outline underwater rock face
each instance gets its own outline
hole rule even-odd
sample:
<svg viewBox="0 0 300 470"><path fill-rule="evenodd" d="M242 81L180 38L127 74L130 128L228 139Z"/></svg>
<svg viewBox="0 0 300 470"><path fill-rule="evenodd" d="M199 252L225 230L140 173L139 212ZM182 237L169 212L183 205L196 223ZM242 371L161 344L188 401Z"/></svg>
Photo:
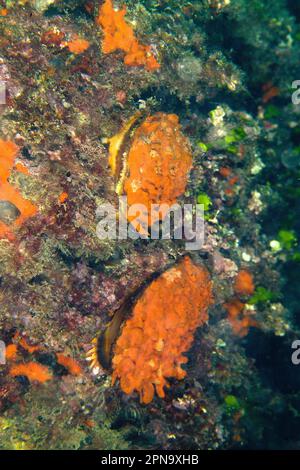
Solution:
<svg viewBox="0 0 300 470"><path fill-rule="evenodd" d="M113 382L120 378L120 386L125 393L130 394L135 390L140 394L141 403L148 403L152 401L155 391L162 399L165 395L164 388L169 386L166 377L173 377L179 380L185 378L186 372L181 366L189 361L183 354L191 347L195 330L206 322L208 318L207 310L212 301L212 286L206 269L193 263L189 257L185 257L179 264L169 269L149 285L133 308L132 316L126 323L116 344L113 360Z"/></svg>
<svg viewBox="0 0 300 470"><path fill-rule="evenodd" d="M50 6L55 3L56 0L31 0L31 2L34 8L38 11L42 12L48 8Z"/></svg>
<svg viewBox="0 0 300 470"><path fill-rule="evenodd" d="M196 83L200 80L202 69L203 68L200 59L193 57L183 57L176 65L178 75L183 82Z"/></svg>
<svg viewBox="0 0 300 470"><path fill-rule="evenodd" d="M167 449L298 448L300 375L291 360L291 341L300 337L298 290L300 258L299 177L300 135L299 106L291 103L291 81L300 79L300 16L294 0L194 0L0 0L0 252L0 340L6 342L6 363L0 366L0 449ZM117 195L126 195L134 202L157 203L204 204L205 244L185 265L182 240L99 240L96 233L96 209L99 204L117 205ZM107 364L103 371L89 368L85 359L96 331L98 339L108 332ZM108 142L115 145L115 188L107 165L108 149L102 144L120 128L122 133ZM207 318L206 306L210 289L209 268L215 296ZM108 370L116 375L113 386ZM139 224L149 222L144 214Z"/></svg>

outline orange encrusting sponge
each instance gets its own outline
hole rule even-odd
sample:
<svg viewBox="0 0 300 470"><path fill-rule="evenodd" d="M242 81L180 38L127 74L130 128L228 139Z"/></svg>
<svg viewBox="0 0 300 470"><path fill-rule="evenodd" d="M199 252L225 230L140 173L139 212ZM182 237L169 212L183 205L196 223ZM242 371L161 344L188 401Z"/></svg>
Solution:
<svg viewBox="0 0 300 470"><path fill-rule="evenodd" d="M79 364L75 360L70 357L65 355L62 353L57 353L56 355L58 364L62 365L69 371L71 375L77 376L82 374L82 370Z"/></svg>
<svg viewBox="0 0 300 470"><path fill-rule="evenodd" d="M125 21L126 7L118 11L114 10L112 0L105 0L104 4L100 7L99 15L96 19L96 23L102 27L104 35L102 46L103 53L107 54L117 50L121 50L125 52L124 63L129 66L144 66L147 70L152 71L157 70L160 66L153 54L152 54L150 46L146 46L139 43L130 25Z"/></svg>
<svg viewBox="0 0 300 470"><path fill-rule="evenodd" d="M52 375L50 371L47 367L42 365L35 362L31 362L24 364L16 364L12 366L8 374L14 377L17 376L26 376L30 382L34 382L34 381L42 383L52 379Z"/></svg>
<svg viewBox="0 0 300 470"><path fill-rule="evenodd" d="M247 295L245 296L251 295L254 293L255 287L252 274L246 270L241 270L237 275L235 280L234 287L235 293L239 295Z"/></svg>
<svg viewBox="0 0 300 470"><path fill-rule="evenodd" d="M5 356L6 360L10 361L18 359L17 358L17 346L14 344L9 344L6 348L5 352Z"/></svg>
<svg viewBox="0 0 300 470"><path fill-rule="evenodd" d="M240 270L237 275L234 282L234 291L238 298L233 298L224 304L224 308L228 311L228 319L232 327L234 334L243 337L247 335L250 327L254 327L257 326L257 322L253 317L253 313L245 308L246 303L240 301L239 297L251 296L254 292L255 288L254 280L252 275L249 271L245 270Z"/></svg>
<svg viewBox="0 0 300 470"><path fill-rule="evenodd" d="M249 332L249 328L257 326L257 323L253 316L252 312L245 311L245 304L238 299L234 298L224 304L224 308L228 311L228 319L231 325L233 331L235 335L242 337L246 336Z"/></svg>
<svg viewBox="0 0 300 470"><path fill-rule="evenodd" d="M18 153L19 149L16 144L10 141L5 141L0 138L0 183L5 184L10 175L12 169L14 165L15 159Z"/></svg>
<svg viewBox="0 0 300 470"><path fill-rule="evenodd" d="M19 210L20 214L13 224L9 226L2 221L0 221L0 238L7 238L11 240L14 238L13 229L21 226L25 220L37 213L37 208L30 202L22 197L19 191L8 182L8 179L14 166L15 161L18 151L18 147L13 142L0 139L0 201L7 201L13 204Z"/></svg>
<svg viewBox="0 0 300 470"><path fill-rule="evenodd" d="M70 52L76 55L80 54L87 50L90 46L90 42L82 38L75 36L72 40L64 43L62 44L68 47L68 48Z"/></svg>
<svg viewBox="0 0 300 470"><path fill-rule="evenodd" d="M195 330L208 320L207 310L212 301L212 285L206 269L193 263L189 257L185 257L179 264L168 270L150 284L146 289L133 308L132 317L126 321L121 334L116 343L114 356L112 361L113 371L112 379L113 383L119 378L121 388L126 394L130 394L135 390L139 393L141 402L146 404L151 402L154 396L155 390L159 397L165 397L164 387L169 387L166 377L172 377L179 380L185 378L186 372L181 366L189 361L183 354L188 351L193 341Z"/></svg>

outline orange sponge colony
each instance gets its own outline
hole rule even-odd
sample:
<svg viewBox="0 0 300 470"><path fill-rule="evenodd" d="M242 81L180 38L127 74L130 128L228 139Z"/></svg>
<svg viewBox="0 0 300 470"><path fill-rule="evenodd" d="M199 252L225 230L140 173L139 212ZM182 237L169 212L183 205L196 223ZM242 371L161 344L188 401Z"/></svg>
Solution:
<svg viewBox="0 0 300 470"><path fill-rule="evenodd" d="M14 377L19 376L26 376L30 382L38 382L43 383L47 381L52 379L52 375L50 371L47 367L42 365L35 362L30 362L25 364L16 364L11 367L9 374Z"/></svg>
<svg viewBox="0 0 300 470"><path fill-rule="evenodd" d="M0 139L0 180L1 184L5 184L10 175L12 167L13 169L15 159L19 149L15 143L10 141L5 141Z"/></svg>
<svg viewBox="0 0 300 470"><path fill-rule="evenodd" d="M12 186L8 181L8 179L14 166L15 160L18 152L18 148L12 141L5 141L0 139L0 202L6 203L15 206L18 215L14 223L8 224L0 218L0 238L4 238L13 239L12 229L21 226L26 219L36 214L37 208L27 200L23 198L19 191Z"/></svg>
<svg viewBox="0 0 300 470"><path fill-rule="evenodd" d="M61 353L57 353L57 360L58 364L62 365L68 370L71 375L77 376L82 374L82 370L79 364L73 359L72 358Z"/></svg>
<svg viewBox="0 0 300 470"><path fill-rule="evenodd" d="M245 308L245 303L241 302L239 298L234 298L224 304L224 308L228 311L228 319L232 327L234 334L243 337L247 335L250 327L254 327L257 326L257 322L253 319L253 313ZM252 274L246 270L240 270L237 275L234 282L234 290L238 297L246 297L252 295L255 289L254 280Z"/></svg>
<svg viewBox="0 0 300 470"><path fill-rule="evenodd" d="M64 43L64 45L66 45L68 47L69 51L76 55L79 54L83 53L85 51L89 48L90 44L87 40L75 36L71 41Z"/></svg>
<svg viewBox="0 0 300 470"><path fill-rule="evenodd" d="M124 183L124 191L127 196L129 206L136 204L143 204L147 209L146 214L141 213L138 218L142 225L146 226L150 225L151 204L167 204L159 213L153 213L151 219L152 224L159 220L163 220L168 210L168 206L172 206L184 192L187 184L188 175L192 165L192 155L190 146L188 141L181 131L178 117L173 114L158 113L147 118L136 131L128 156L127 166L128 176Z"/></svg>
<svg viewBox="0 0 300 470"><path fill-rule="evenodd" d="M253 316L253 313L245 310L245 304L238 299L231 299L230 301L224 304L224 308L228 311L228 320L230 323L234 334L238 336L243 337L247 335L250 327L254 327L258 325Z"/></svg>
<svg viewBox="0 0 300 470"><path fill-rule="evenodd" d="M133 308L132 317L125 323L121 335L116 343L115 352L112 363L113 367L113 383L119 378L121 388L126 394L130 394L135 390L139 393L141 402L147 404L153 400L155 389L159 397L165 397L164 388L169 386L166 377L172 377L180 380L184 378L187 373L180 367L189 360L182 354L188 351L192 343L195 330L206 322L208 318L207 310L212 301L212 288L208 273L205 268L195 265L189 257L185 257L179 264L168 270L150 284Z"/></svg>
<svg viewBox="0 0 300 470"><path fill-rule="evenodd" d="M148 71L153 71L159 68L159 64L151 52L150 46L146 46L139 43L130 25L127 24L125 20L126 8L118 11L114 10L112 0L106 0L100 9L99 15L96 21L103 29L104 37L102 45L102 49L105 54L113 52L117 50L121 50L125 52L124 63L129 66L145 66Z"/></svg>
<svg viewBox="0 0 300 470"><path fill-rule="evenodd" d="M248 296L253 294L255 289L253 278L252 274L249 272L245 270L241 270L237 275L235 280L234 289L236 293L235 294Z"/></svg>

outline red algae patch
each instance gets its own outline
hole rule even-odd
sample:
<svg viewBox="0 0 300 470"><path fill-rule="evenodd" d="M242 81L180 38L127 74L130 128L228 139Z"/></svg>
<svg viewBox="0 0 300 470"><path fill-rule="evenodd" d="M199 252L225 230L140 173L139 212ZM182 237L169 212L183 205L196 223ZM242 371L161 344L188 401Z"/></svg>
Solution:
<svg viewBox="0 0 300 470"><path fill-rule="evenodd" d="M208 272L205 268L194 264L189 257L185 257L179 264L171 268L161 275L149 285L134 306L131 318L127 320L116 343L114 356L112 361L113 373L112 377L113 383L119 378L122 390L127 394L137 391L140 395L140 401L146 404L151 402L156 392L162 399L165 395L164 388L169 386L166 378L174 378L181 380L186 376L186 372L181 366L189 361L184 354L190 348L193 341L195 330L208 320L207 310L212 301L212 287Z"/></svg>
<svg viewBox="0 0 300 470"><path fill-rule="evenodd" d="M106 54L113 52L117 50L121 50L125 52L124 63L129 66L144 66L149 71L157 70L160 66L151 51L150 46L141 45L135 36L134 32L130 25L125 21L126 7L118 11L114 9L112 0L105 0L100 9L98 18L96 19L96 23L102 27L104 35L102 46L103 53Z"/></svg>
<svg viewBox="0 0 300 470"><path fill-rule="evenodd" d="M54 29L49 29L42 34L41 39L42 44L47 45L60 46L65 37L64 33L58 30Z"/></svg>
<svg viewBox="0 0 300 470"><path fill-rule="evenodd" d="M52 379L52 375L48 368L42 365L35 362L30 362L25 364L16 364L11 367L9 374L14 377L19 376L26 376L30 382L37 382L44 383Z"/></svg>

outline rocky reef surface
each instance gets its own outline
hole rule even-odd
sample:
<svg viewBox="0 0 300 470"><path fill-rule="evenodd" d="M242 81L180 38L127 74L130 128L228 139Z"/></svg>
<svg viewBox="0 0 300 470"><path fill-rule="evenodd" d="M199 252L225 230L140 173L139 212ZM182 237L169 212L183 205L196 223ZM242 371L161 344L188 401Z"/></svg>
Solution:
<svg viewBox="0 0 300 470"><path fill-rule="evenodd" d="M179 449L298 448L300 382L298 368L291 363L292 342L300 337L297 281L300 273L299 222L300 105L292 104L292 82L300 78L300 13L295 2L282 0L121 0L0 0L0 201L0 339L5 346L5 363L0 365L0 449ZM205 241L200 251L188 251L184 240L146 239L100 240L97 234L97 207L101 204L119 205L116 189L135 195L139 189L147 202L161 202L158 195L165 194L168 201L204 205ZM118 340L118 357L126 356L127 363L118 364L113 382L109 371L91 369L86 359L94 337L104 333L108 323L142 285L150 289L142 299L147 317L126 330L126 341ZM143 341L139 328L148 338L158 363L153 363L149 349L140 358L148 371L138 384L117 380L128 370L132 371L132 361ZM182 257L210 278L194 287L175 280ZM173 357L180 357L182 369L169 363L162 338L155 336L162 328L170 328L174 341ZM139 158L143 163L143 178L124 181L126 147L137 175ZM204 320L188 325L189 313L207 297L210 305ZM170 282L151 283L155 273L175 273ZM176 337L189 332L188 351ZM160 370L168 379L168 388L161 389ZM153 392L151 366L155 369L157 397ZM162 117L166 127L151 128ZM144 400L135 390L143 390Z"/></svg>

